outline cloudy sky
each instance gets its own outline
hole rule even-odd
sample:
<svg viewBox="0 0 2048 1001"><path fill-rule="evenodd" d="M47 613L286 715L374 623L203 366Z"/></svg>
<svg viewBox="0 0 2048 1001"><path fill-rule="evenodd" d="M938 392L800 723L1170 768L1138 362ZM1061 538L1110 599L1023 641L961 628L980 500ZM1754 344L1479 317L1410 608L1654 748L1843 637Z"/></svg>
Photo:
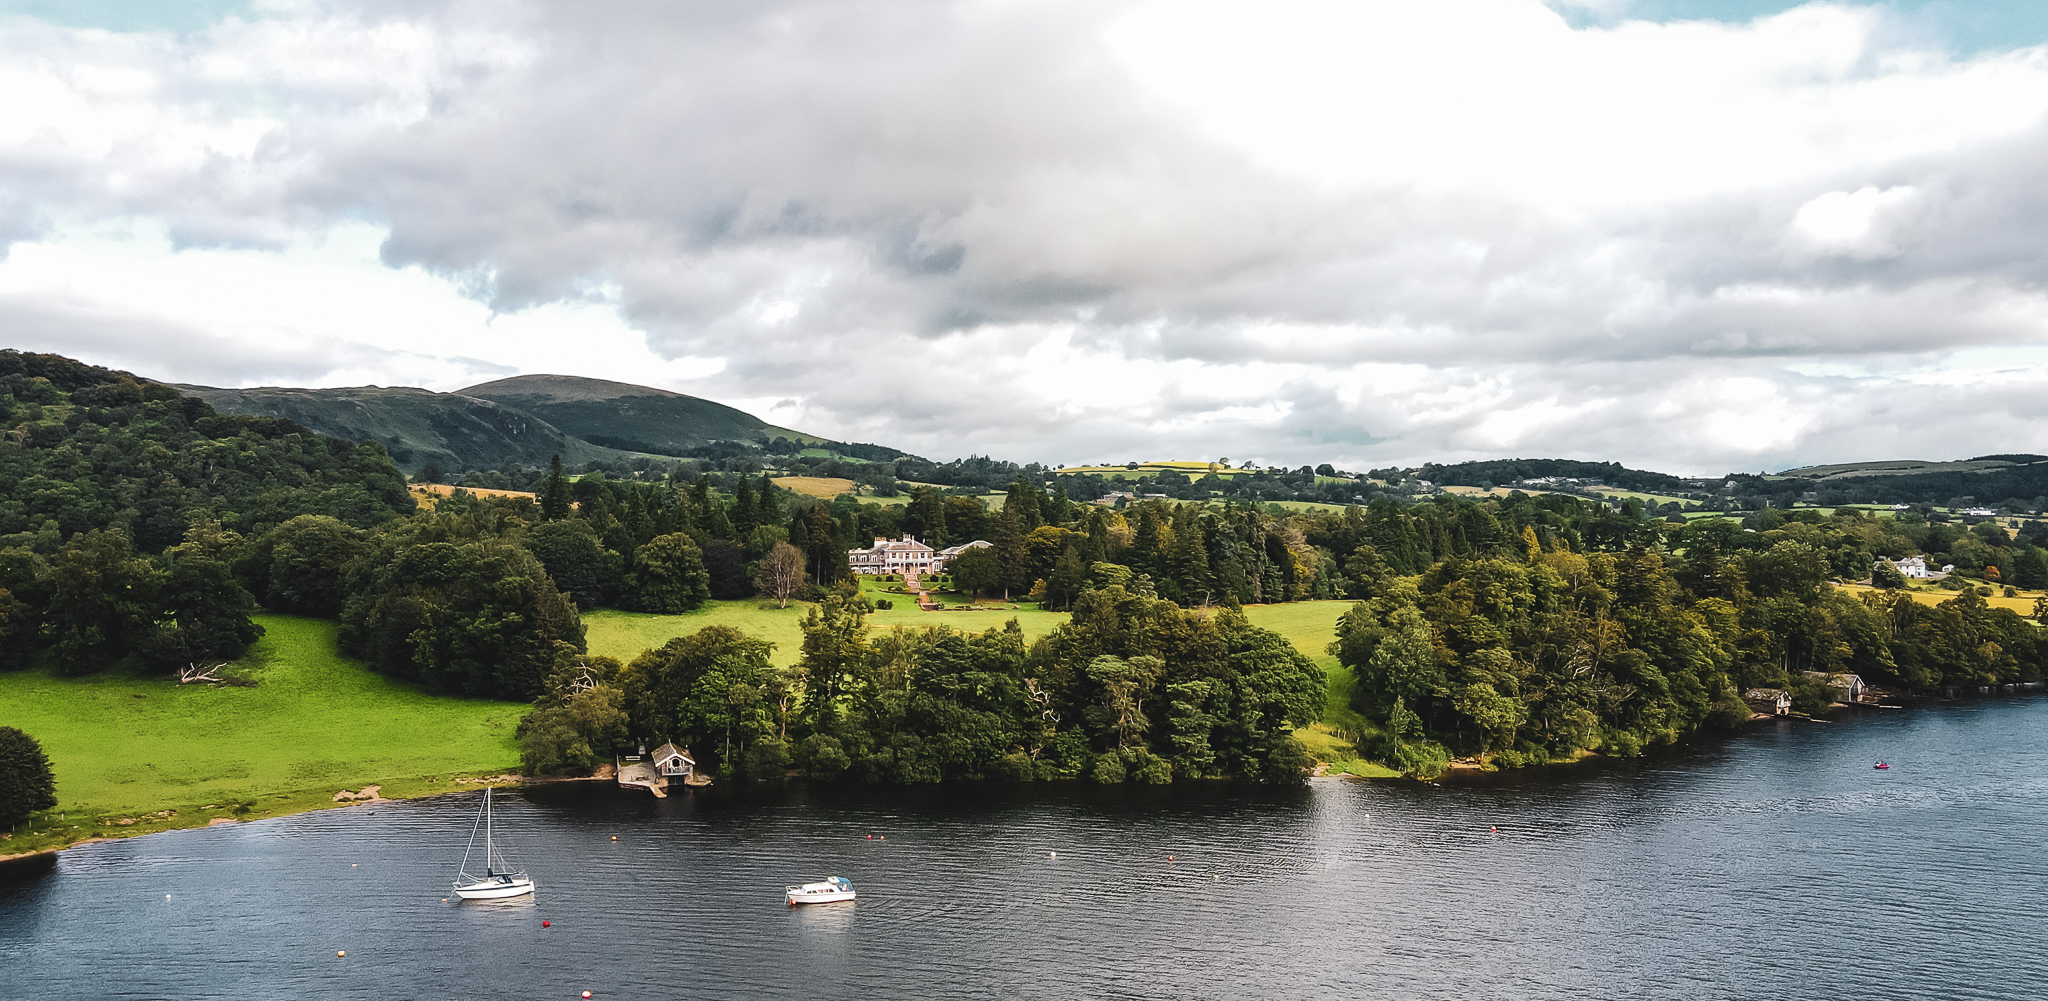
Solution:
<svg viewBox="0 0 2048 1001"><path fill-rule="evenodd" d="M970 453L1064 462L1206 457L1366 466L1511 455L1609 459L1682 473L1774 468L1818 461L2048 449L2048 3L1983 0L1795 4L1762 0L1161 0L511 2L0 0L0 346L61 352L158 378L218 385L418 385L444 391L516 373L569 373L660 386L733 404L790 427L947 458Z"/></svg>

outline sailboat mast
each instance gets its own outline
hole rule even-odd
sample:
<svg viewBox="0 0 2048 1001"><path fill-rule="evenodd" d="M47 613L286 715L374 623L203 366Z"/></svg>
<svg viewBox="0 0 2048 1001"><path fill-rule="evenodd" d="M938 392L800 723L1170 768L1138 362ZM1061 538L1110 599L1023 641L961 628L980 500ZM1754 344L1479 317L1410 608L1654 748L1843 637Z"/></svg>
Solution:
<svg viewBox="0 0 2048 1001"><path fill-rule="evenodd" d="M491 805L492 791L488 786L486 790L485 815L486 839L486 863L487 875L494 875L494 851L492 841L492 828Z"/></svg>

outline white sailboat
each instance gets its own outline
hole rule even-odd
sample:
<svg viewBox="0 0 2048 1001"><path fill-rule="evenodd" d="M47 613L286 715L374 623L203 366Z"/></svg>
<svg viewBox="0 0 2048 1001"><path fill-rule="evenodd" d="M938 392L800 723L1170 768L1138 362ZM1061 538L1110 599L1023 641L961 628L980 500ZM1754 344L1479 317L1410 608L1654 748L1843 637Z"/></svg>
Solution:
<svg viewBox="0 0 2048 1001"><path fill-rule="evenodd" d="M488 788L453 887L455 895L464 900L495 899L519 896L534 892L535 884L526 873L510 863L495 842L492 815L492 790ZM485 844L484 873L480 876L472 874L467 868L475 846L476 834L479 826L483 832Z"/></svg>

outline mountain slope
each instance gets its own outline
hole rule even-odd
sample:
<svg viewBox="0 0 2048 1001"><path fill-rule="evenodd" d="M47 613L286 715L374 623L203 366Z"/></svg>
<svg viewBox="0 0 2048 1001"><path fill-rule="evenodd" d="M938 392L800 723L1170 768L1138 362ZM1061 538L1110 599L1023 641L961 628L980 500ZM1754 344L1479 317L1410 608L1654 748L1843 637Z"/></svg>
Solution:
<svg viewBox="0 0 2048 1001"><path fill-rule="evenodd" d="M280 417L330 436L381 443L399 466L412 471L432 462L451 470L494 467L509 460L528 465L545 465L557 453L568 463L625 457L626 453L596 445L564 432L530 413L489 400L406 387L354 387L327 389L272 387L238 389L180 386L181 391L204 399L220 413Z"/></svg>
<svg viewBox="0 0 2048 1001"><path fill-rule="evenodd" d="M602 380L560 375L525 375L486 383L456 391L461 395L491 401L530 413L566 433L603 447L676 456L717 441L768 442L777 436L811 443L822 439L768 424L743 411L703 399L652 388Z"/></svg>

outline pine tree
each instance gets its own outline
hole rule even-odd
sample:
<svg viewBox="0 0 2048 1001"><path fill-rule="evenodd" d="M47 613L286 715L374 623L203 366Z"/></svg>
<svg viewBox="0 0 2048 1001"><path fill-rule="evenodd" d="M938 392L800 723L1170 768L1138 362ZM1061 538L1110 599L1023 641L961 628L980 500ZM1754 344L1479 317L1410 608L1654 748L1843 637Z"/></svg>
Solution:
<svg viewBox="0 0 2048 1001"><path fill-rule="evenodd" d="M744 542L751 535L758 524L754 492L751 483L745 476L738 479L730 512L730 519L734 537Z"/></svg>
<svg viewBox="0 0 2048 1001"><path fill-rule="evenodd" d="M768 474L764 471L759 480L756 523L760 525L775 525L781 522L780 506L775 497L777 490Z"/></svg>
<svg viewBox="0 0 2048 1001"><path fill-rule="evenodd" d="M55 783L49 759L35 739L24 731L11 727L0 727L0 819L12 828L33 813L56 806Z"/></svg>
<svg viewBox="0 0 2048 1001"><path fill-rule="evenodd" d="M1180 586L1183 593L1190 599L1200 598L1205 601L1212 596L1215 588L1207 557L1207 541L1195 505L1181 505L1175 512L1167 569Z"/></svg>
<svg viewBox="0 0 2048 1001"><path fill-rule="evenodd" d="M541 503L543 518L550 521L560 520L568 517L571 507L569 485L564 473L560 457L557 453L551 459L549 477Z"/></svg>
<svg viewBox="0 0 2048 1001"><path fill-rule="evenodd" d="M998 520L995 544L996 554L1002 569L998 584L1005 589L1005 600L1009 600L1010 592L1028 589L1031 585L1029 560L1025 542L1025 535L1017 513L1006 504L1004 511Z"/></svg>

